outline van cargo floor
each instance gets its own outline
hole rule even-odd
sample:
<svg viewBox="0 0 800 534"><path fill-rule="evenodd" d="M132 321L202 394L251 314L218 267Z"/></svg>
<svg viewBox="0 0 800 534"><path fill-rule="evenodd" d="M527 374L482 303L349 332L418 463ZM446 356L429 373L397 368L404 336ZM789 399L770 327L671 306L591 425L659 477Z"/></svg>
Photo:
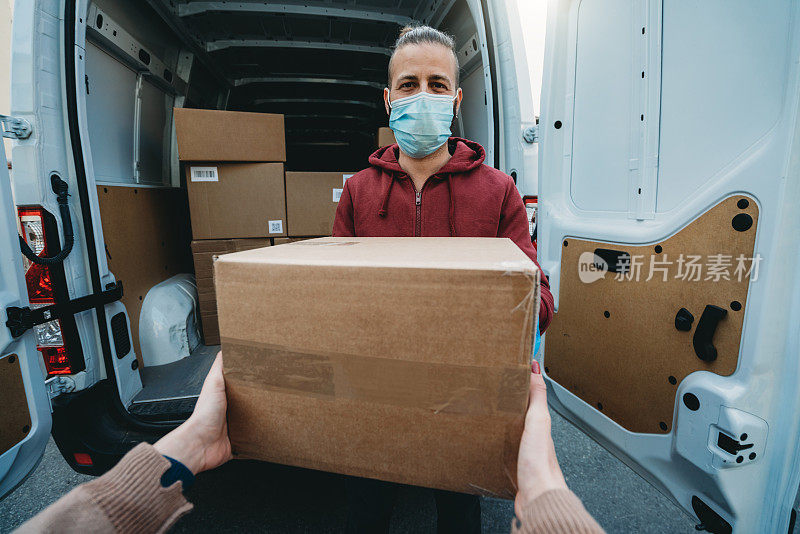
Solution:
<svg viewBox="0 0 800 534"><path fill-rule="evenodd" d="M168 420L185 418L190 414L202 387L203 382L220 348L219 345L206 346L201 344L187 357L169 364L142 368L141 373L143 388L132 401L129 411L144 418L156 420Z"/></svg>

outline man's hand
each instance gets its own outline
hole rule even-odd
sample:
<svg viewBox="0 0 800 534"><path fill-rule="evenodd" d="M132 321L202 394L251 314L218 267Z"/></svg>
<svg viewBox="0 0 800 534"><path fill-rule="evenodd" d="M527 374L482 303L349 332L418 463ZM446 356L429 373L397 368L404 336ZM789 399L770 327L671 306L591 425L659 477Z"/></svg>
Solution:
<svg viewBox="0 0 800 534"><path fill-rule="evenodd" d="M547 404L547 392L545 383L540 371L538 362L533 361L530 385L530 399L519 451L517 468L518 482L518 492L515 499L515 512L520 517L522 508L547 491L554 489L568 489L558 463L551 435L551 420Z"/></svg>
<svg viewBox="0 0 800 534"><path fill-rule="evenodd" d="M205 380L193 413L186 422L159 440L154 446L162 455L168 456L182 463L195 474L220 466L232 458L230 442L228 436L226 413L227 405L224 379L222 371L222 354L220 351Z"/></svg>

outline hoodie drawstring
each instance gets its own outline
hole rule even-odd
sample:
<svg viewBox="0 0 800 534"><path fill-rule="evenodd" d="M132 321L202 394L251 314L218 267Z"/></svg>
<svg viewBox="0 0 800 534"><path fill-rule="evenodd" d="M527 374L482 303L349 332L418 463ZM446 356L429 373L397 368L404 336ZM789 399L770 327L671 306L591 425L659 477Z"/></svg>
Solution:
<svg viewBox="0 0 800 534"><path fill-rule="evenodd" d="M385 193L381 208L378 212L379 217L385 218L388 212L388 205L389 199L391 192L395 179L393 174L390 174L390 181Z"/></svg>
<svg viewBox="0 0 800 534"><path fill-rule="evenodd" d="M449 196L449 214L450 236L453 237L457 236L454 223L454 218L455 204L454 200L453 187L452 174L448 174L447 182L448 186Z"/></svg>

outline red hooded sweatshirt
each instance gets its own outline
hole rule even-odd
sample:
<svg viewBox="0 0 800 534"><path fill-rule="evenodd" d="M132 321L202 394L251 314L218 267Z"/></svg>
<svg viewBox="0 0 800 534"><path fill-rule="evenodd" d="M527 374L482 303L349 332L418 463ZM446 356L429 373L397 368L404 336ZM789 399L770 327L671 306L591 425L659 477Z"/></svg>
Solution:
<svg viewBox="0 0 800 534"><path fill-rule="evenodd" d="M458 236L463 237L508 237L536 263L536 251L531 242L526 211L512 178L500 171L484 164L485 152L481 144L461 138L449 138L451 159L426 181L421 190L417 192L410 177L403 171L398 162L399 148L397 144L384 147L373 153L368 160L371 166L347 179L337 208L332 235L347 237L409 237L413 236L434 237ZM552 319L554 304L547 279L541 275L539 329L543 332Z"/></svg>

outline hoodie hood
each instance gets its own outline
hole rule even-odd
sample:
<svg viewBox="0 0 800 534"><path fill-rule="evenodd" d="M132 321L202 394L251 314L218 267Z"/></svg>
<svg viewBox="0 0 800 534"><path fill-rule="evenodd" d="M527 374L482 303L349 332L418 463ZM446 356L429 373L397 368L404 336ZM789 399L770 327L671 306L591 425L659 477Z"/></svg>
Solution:
<svg viewBox="0 0 800 534"><path fill-rule="evenodd" d="M449 174L456 174L470 171L478 167L484 162L486 154L484 148L477 142L452 136L448 141L451 154L450 160L440 169L435 173L436 175ZM370 165L388 172L389 174L404 173L398 162L399 154L399 145L395 144L383 147L374 152L369 158Z"/></svg>
<svg viewBox="0 0 800 534"><path fill-rule="evenodd" d="M455 204L453 191L454 187L454 175L467 172L480 167L485 159L485 151L480 144L463 138L451 137L448 141L451 156L449 161L431 177L435 179L447 180L449 199L448 217L451 237L457 236L457 231L455 227ZM381 169L388 178L378 216L387 217L389 200L395 180L398 174L405 174L398 161L399 147L396 143L379 149L370 156L369 161L372 166Z"/></svg>

